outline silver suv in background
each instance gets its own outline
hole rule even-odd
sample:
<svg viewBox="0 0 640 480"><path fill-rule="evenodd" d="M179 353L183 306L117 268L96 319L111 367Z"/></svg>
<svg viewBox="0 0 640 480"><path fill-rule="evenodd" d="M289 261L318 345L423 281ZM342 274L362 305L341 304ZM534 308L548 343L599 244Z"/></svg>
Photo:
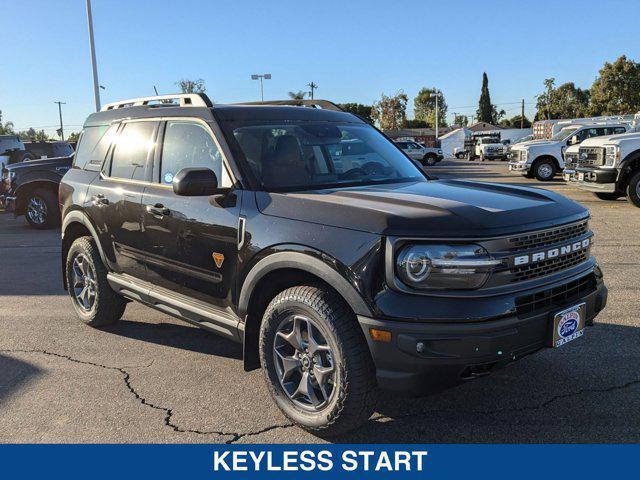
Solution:
<svg viewBox="0 0 640 480"><path fill-rule="evenodd" d="M403 150L403 152L413 159L418 161L424 166L433 166L444 158L441 148L431 147L427 147L414 141L395 141L396 145Z"/></svg>

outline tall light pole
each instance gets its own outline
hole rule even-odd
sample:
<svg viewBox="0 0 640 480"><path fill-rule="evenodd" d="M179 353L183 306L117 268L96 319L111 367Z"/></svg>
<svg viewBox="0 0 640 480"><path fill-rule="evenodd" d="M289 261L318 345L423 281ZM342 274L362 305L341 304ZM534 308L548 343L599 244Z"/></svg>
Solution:
<svg viewBox="0 0 640 480"><path fill-rule="evenodd" d="M59 112L60 128L60 132L61 140L64 141L64 137L63 122L62 116L61 105L66 104L66 102L56 101L54 103L58 104Z"/></svg>
<svg viewBox="0 0 640 480"><path fill-rule="evenodd" d="M438 139L439 133L439 111L438 100L442 93L437 90L436 90L434 95L435 97L435 134L436 144Z"/></svg>
<svg viewBox="0 0 640 480"><path fill-rule="evenodd" d="M95 50L94 35L93 30L92 13L90 0L86 0L86 4L90 49L92 68L93 72L94 94L95 101L96 111L99 111L101 107L100 100L99 85L97 68Z"/></svg>
<svg viewBox="0 0 640 480"><path fill-rule="evenodd" d="M271 74L267 73L263 74L252 74L251 77L252 80L260 80L261 97L261 101L264 102L263 85L263 80L266 80L271 79Z"/></svg>

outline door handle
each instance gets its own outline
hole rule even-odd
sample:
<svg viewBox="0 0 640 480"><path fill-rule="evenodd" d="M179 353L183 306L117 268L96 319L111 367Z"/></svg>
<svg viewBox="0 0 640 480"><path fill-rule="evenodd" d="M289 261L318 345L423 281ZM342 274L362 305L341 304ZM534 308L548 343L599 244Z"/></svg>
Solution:
<svg viewBox="0 0 640 480"><path fill-rule="evenodd" d="M102 194L98 194L90 198L94 206L103 206L109 205L109 200Z"/></svg>
<svg viewBox="0 0 640 480"><path fill-rule="evenodd" d="M167 216L171 215L171 211L170 209L165 207L163 204L158 203L154 205L147 205L146 207L146 211L151 214L155 216Z"/></svg>

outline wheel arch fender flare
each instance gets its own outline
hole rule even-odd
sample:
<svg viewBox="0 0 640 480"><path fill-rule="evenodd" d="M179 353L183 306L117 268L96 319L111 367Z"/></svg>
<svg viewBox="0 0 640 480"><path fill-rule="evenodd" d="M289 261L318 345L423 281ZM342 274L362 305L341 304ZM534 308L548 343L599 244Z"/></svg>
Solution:
<svg viewBox="0 0 640 480"><path fill-rule="evenodd" d="M75 223L81 225L87 229L94 240L98 250L101 259L104 264L107 265L107 261L104 251L100 242L98 234L95 227L87 214L79 210L72 210L65 215L61 226L62 246L61 253L63 284L66 285L66 256L64 236L70 226Z"/></svg>
<svg viewBox="0 0 640 480"><path fill-rule="evenodd" d="M372 315L371 310L355 287L334 268L324 261L310 254L297 251L280 251L271 254L258 261L251 269L245 277L238 299L238 313L242 318L247 314L250 300L257 285L267 274L280 269L296 269L313 275L325 281L340 294L356 314L365 315Z"/></svg>
<svg viewBox="0 0 640 480"><path fill-rule="evenodd" d="M640 166L640 149L636 149L624 157L621 161L619 165L620 171L619 169L618 181L622 180L623 182L627 182L629 178L633 175L633 173L639 170L637 167Z"/></svg>

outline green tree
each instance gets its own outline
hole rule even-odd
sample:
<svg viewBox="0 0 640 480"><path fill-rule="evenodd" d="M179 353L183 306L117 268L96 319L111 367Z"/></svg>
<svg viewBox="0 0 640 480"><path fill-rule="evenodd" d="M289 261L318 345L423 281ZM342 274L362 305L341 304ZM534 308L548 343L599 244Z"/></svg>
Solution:
<svg viewBox="0 0 640 480"><path fill-rule="evenodd" d="M345 111L352 113L359 116L364 119L368 122L372 124L374 123L374 119L372 117L372 106L358 103L345 103L337 105Z"/></svg>
<svg viewBox="0 0 640 480"><path fill-rule="evenodd" d="M2 112L0 109L0 135L6 135L13 134L14 132L13 127L14 129L14 125L13 123L8 121L3 123L2 118Z"/></svg>
<svg viewBox="0 0 640 480"><path fill-rule="evenodd" d="M290 91L289 90L288 95L289 97L294 100L304 100L307 94L307 92L301 91L296 92Z"/></svg>
<svg viewBox="0 0 640 480"><path fill-rule="evenodd" d="M488 78L486 72L484 72L483 77L481 91L478 108L476 114L478 122L484 122L491 123L495 122L496 118L495 106L492 105L488 86Z"/></svg>
<svg viewBox="0 0 640 480"><path fill-rule="evenodd" d="M404 124L404 128L428 128L432 126L423 120L417 119L407 119Z"/></svg>
<svg viewBox="0 0 640 480"><path fill-rule="evenodd" d="M382 130L397 129L402 128L406 120L406 109L408 98L406 94L402 91L398 91L394 96L388 96L383 93L380 100L372 105L372 117L378 124Z"/></svg>
<svg viewBox="0 0 640 480"><path fill-rule="evenodd" d="M454 125L463 126L463 127L468 125L469 124L469 120L468 116L459 114L455 114L457 115L454 115L453 123Z"/></svg>
<svg viewBox="0 0 640 480"><path fill-rule="evenodd" d="M79 138L80 134L80 132L72 132L72 133L68 135L67 141L72 142L77 142Z"/></svg>
<svg viewBox="0 0 640 480"><path fill-rule="evenodd" d="M521 115L517 115L509 119L503 119L498 125L509 128L521 128ZM522 128L531 128L531 123L525 115L522 125Z"/></svg>
<svg viewBox="0 0 640 480"><path fill-rule="evenodd" d="M19 132L18 131L18 135L22 141L46 141L50 140L49 135L43 130L36 130L32 127L27 130Z"/></svg>
<svg viewBox="0 0 640 480"><path fill-rule="evenodd" d="M206 90L205 83L204 79L198 79L194 80L186 79L182 79L175 83L180 89L182 93L204 93Z"/></svg>
<svg viewBox="0 0 640 480"><path fill-rule="evenodd" d="M424 121L433 127L436 122L436 107L435 109L436 99L435 95L437 91L435 88L422 88L418 93L414 99L414 113L415 119ZM440 98L438 98L438 124L441 126L447 126L446 117L448 107L442 94L440 91Z"/></svg>
<svg viewBox="0 0 640 480"><path fill-rule="evenodd" d="M623 55L614 62L605 64L590 89L590 114L595 115L608 115L631 114L640 110L640 64L628 59Z"/></svg>
<svg viewBox="0 0 640 480"><path fill-rule="evenodd" d="M576 118L582 117L589 114L589 104L590 96L588 91L579 88L572 82L565 83L556 88L554 78L545 79L545 91L537 96L537 108L536 119L553 119Z"/></svg>

